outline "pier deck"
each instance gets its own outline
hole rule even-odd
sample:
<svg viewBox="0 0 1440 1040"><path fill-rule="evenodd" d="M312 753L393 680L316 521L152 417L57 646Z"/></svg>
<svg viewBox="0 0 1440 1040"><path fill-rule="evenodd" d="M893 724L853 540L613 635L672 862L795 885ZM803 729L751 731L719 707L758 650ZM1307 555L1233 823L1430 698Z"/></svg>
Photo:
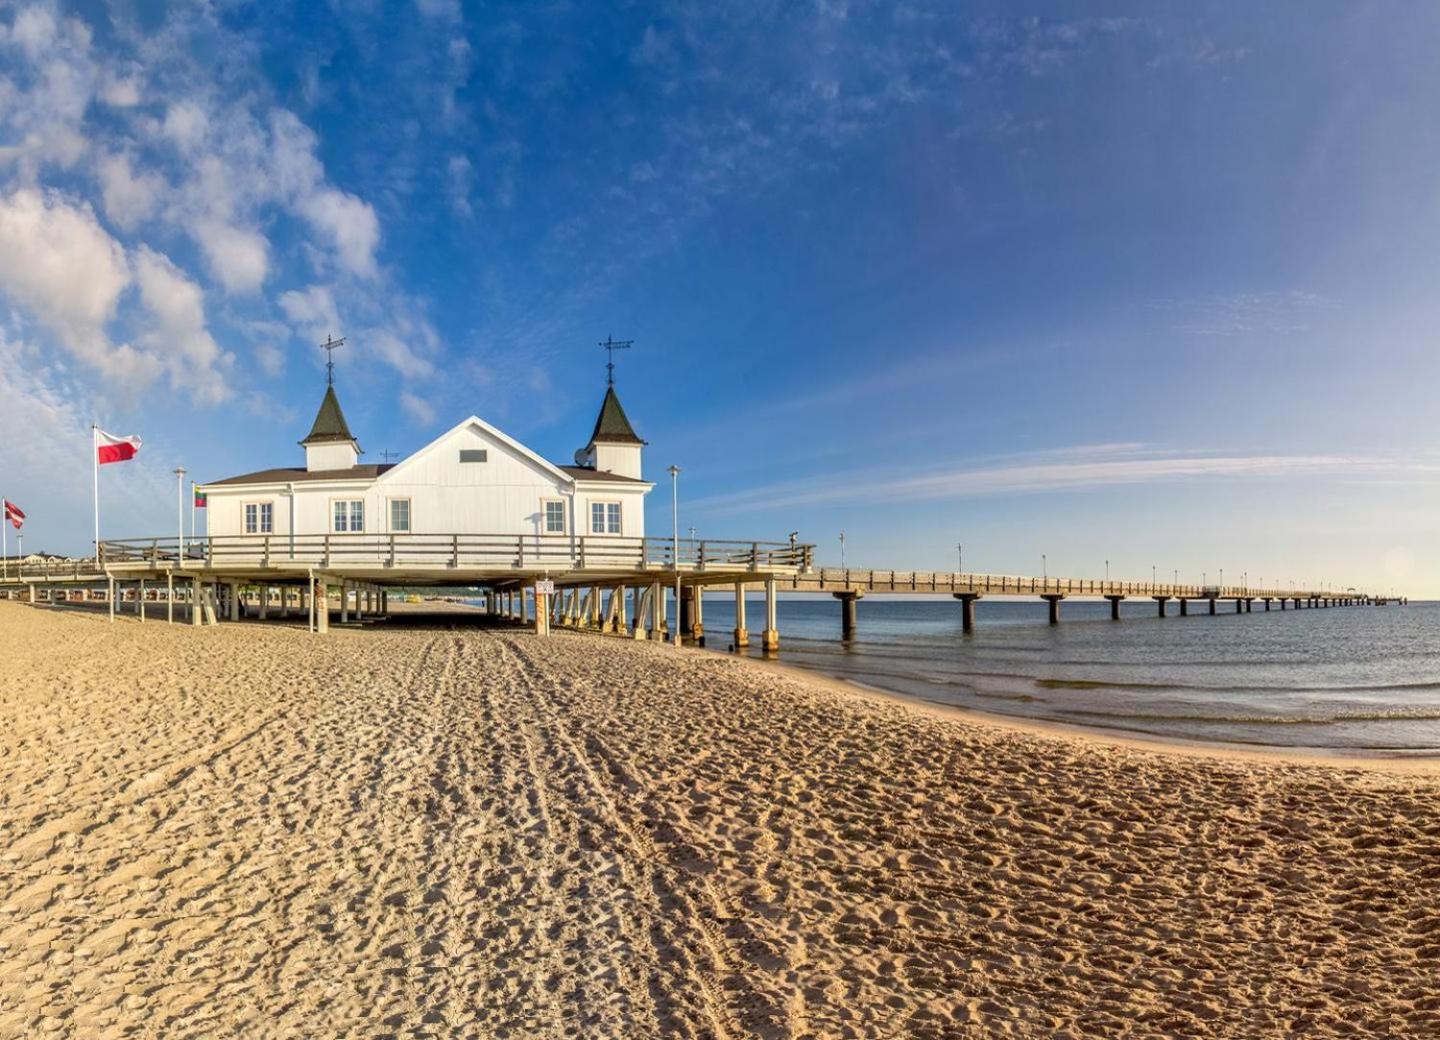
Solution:
<svg viewBox="0 0 1440 1040"><path fill-rule="evenodd" d="M763 646L778 648L776 601L781 592L831 594L840 602L843 637L855 635L858 600L867 594L952 596L961 603L963 631L974 630L976 601L986 597L1037 598L1048 602L1050 623L1059 623L1065 598L1108 599L1115 621L1125 599L1151 599L1163 618L1172 599L1183 616L1198 601L1213 615L1222 601L1239 613L1251 613L1255 602L1279 609L1384 604L1387 598L1351 589L1234 585L1217 586L1054 577L814 567L814 546L799 543L590 536L435 534L334 534L102 540L98 559L9 566L0 579L0 595L52 602L60 595L109 601L112 613L128 597L143 618L146 599L163 601L172 620L176 601L187 607L194 624L206 616L238 618L252 600L266 618L274 594L280 613L290 613L291 598L318 632L328 629L332 593L338 591L340 617L387 611L389 589L436 587L467 588L483 593L494 613L534 622L543 632L556 623L657 638L666 631L665 591L680 586L680 628L687 639L703 640L703 592L723 587L738 596L735 646L749 645L743 597L746 588L763 587L767 595ZM626 591L633 593L633 610L626 611Z"/></svg>

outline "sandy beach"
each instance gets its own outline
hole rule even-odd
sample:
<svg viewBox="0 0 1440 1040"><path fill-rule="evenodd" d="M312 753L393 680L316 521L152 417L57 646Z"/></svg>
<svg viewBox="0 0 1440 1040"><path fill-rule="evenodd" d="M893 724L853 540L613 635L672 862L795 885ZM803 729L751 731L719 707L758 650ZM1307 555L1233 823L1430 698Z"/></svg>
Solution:
<svg viewBox="0 0 1440 1040"><path fill-rule="evenodd" d="M303 629L237 623L203 630L0 602L0 1037L1108 1037L1431 1036L1440 1034L1440 778L1344 765L1166 751L959 718L711 653L565 633L550 638L437 617L309 636Z"/></svg>

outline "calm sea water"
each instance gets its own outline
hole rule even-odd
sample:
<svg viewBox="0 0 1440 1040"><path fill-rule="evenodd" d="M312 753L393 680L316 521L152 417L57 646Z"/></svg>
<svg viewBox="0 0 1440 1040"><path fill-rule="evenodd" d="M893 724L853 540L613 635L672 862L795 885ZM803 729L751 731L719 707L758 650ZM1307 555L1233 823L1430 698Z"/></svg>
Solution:
<svg viewBox="0 0 1440 1040"><path fill-rule="evenodd" d="M998 714L1194 741L1395 755L1440 755L1440 603L1257 612L1246 615L1196 613L1159 619L1152 600L1124 603L1121 623L1110 621L1107 602L1065 601L1061 625L1048 626L1044 602L982 600L977 605L977 631L963 635L959 605L951 599L860 600L857 639L841 643L839 603L829 598L782 597L779 607L781 661L925 700ZM704 604L708 647L725 651L733 628L733 601L711 595ZM764 601L748 600L751 635L758 642Z"/></svg>

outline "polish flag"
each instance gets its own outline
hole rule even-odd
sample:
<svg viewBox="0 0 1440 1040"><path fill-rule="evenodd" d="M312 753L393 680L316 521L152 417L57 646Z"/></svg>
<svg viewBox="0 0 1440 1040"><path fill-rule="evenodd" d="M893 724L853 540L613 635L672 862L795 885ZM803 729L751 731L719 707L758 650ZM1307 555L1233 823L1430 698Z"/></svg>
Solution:
<svg viewBox="0 0 1440 1040"><path fill-rule="evenodd" d="M119 438L96 428L97 459L99 464L104 464L127 461L133 458L138 452L141 446L141 437L134 435Z"/></svg>
<svg viewBox="0 0 1440 1040"><path fill-rule="evenodd" d="M25 513L18 508L15 504L6 500L4 503L4 520L10 522L15 529L19 530L23 525L25 518Z"/></svg>

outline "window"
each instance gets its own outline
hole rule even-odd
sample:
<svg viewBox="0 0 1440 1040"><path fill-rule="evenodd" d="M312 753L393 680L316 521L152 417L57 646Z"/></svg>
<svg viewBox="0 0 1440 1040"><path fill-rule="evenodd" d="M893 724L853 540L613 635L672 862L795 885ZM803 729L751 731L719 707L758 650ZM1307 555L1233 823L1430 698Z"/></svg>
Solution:
<svg viewBox="0 0 1440 1040"><path fill-rule="evenodd" d="M351 532L364 532L364 505L363 500L337 500L333 502L333 531L338 533Z"/></svg>
<svg viewBox="0 0 1440 1040"><path fill-rule="evenodd" d="M544 533L549 534L566 534L566 515L565 502L561 500L547 500L543 502L544 510Z"/></svg>
<svg viewBox="0 0 1440 1040"><path fill-rule="evenodd" d="M591 534L613 534L617 535L621 533L621 504L617 502L591 502Z"/></svg>
<svg viewBox="0 0 1440 1040"><path fill-rule="evenodd" d="M407 498L391 498L389 502L389 530L393 533L408 533L411 529L411 500Z"/></svg>
<svg viewBox="0 0 1440 1040"><path fill-rule="evenodd" d="M459 461L462 463L483 463L487 461L487 449L460 449L459 454Z"/></svg>
<svg viewBox="0 0 1440 1040"><path fill-rule="evenodd" d="M249 534L273 534L273 504L269 502L259 502L257 503L245 503L243 507L244 513L244 533Z"/></svg>

